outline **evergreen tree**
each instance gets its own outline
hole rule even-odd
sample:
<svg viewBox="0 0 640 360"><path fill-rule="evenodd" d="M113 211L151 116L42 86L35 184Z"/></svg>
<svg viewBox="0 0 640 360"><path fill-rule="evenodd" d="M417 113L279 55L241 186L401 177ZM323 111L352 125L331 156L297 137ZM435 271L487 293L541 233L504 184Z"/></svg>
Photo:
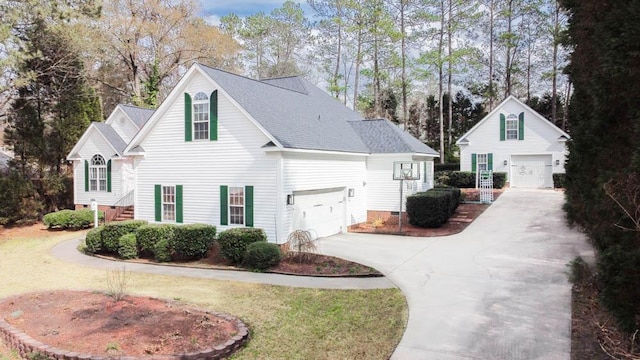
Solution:
<svg viewBox="0 0 640 360"><path fill-rule="evenodd" d="M640 204L635 199L640 190L636 179L640 168L640 64L636 56L640 50L640 28L636 25L640 14L640 1L562 0L569 13L569 34L573 51L568 71L575 89L569 111L572 134L567 165L566 208L569 219L579 223L584 227L598 252L599 277L602 283L603 303L617 315L624 329L631 332L640 327L640 234L639 222Z"/></svg>

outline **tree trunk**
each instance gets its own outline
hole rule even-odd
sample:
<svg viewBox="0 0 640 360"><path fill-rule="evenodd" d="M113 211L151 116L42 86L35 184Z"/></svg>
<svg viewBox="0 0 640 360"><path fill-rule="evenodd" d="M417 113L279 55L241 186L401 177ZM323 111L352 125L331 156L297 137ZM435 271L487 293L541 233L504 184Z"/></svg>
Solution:
<svg viewBox="0 0 640 360"><path fill-rule="evenodd" d="M407 92L406 69L406 44L405 13L405 8L406 0L400 0L400 16L401 38L401 62L402 70L401 74L402 90L402 118L403 128L407 130Z"/></svg>
<svg viewBox="0 0 640 360"><path fill-rule="evenodd" d="M448 136L447 151L450 155L451 152L452 140L452 121L453 123L452 114L452 60L452 35L453 8L452 4L453 0L448 0L449 7L448 22L447 26L448 30L448 70L447 91L449 95L448 100Z"/></svg>
<svg viewBox="0 0 640 360"><path fill-rule="evenodd" d="M552 115L552 122L557 125L557 69L558 47L559 25L559 17L560 5L556 0L554 15L553 43L552 70L552 109L551 107Z"/></svg>
<svg viewBox="0 0 640 360"><path fill-rule="evenodd" d="M363 33L362 24L358 24L359 28L357 38L357 46L355 64L355 73L354 86L353 107L353 111L357 111L358 92L359 84L359 77L362 53L362 43Z"/></svg>
<svg viewBox="0 0 640 360"><path fill-rule="evenodd" d="M494 106L494 98L493 87L494 89L493 80L493 65L494 55L493 51L494 41L494 0L490 0L490 8L489 35L490 39L489 40L489 111L492 111Z"/></svg>
<svg viewBox="0 0 640 360"><path fill-rule="evenodd" d="M511 78L511 67L512 69L511 63L512 59L511 58L511 40L510 37L507 41L506 55L505 70L505 98L511 95L511 85L512 87ZM507 34L511 35L512 25L512 0L508 0L507 30Z"/></svg>
<svg viewBox="0 0 640 360"><path fill-rule="evenodd" d="M443 50L445 18L445 0L440 0L441 8L441 24L439 36L438 55L438 61L439 79L438 83L439 99L439 119L440 141L440 162L442 165L445 161L444 132L443 98Z"/></svg>
<svg viewBox="0 0 640 360"><path fill-rule="evenodd" d="M567 130L567 124L569 116L569 106L570 102L571 90L572 84L570 79L567 83L567 88L565 101L564 108L562 123L562 130L565 131Z"/></svg>

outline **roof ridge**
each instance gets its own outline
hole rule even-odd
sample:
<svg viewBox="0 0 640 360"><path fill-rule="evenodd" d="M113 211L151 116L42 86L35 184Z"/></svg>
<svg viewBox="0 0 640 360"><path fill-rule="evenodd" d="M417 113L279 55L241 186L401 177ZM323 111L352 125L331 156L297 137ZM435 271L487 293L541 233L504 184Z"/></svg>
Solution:
<svg viewBox="0 0 640 360"><path fill-rule="evenodd" d="M155 109L147 108L135 105L129 104L120 103L117 105L122 106L130 107L140 109L142 110L155 111Z"/></svg>
<svg viewBox="0 0 640 360"><path fill-rule="evenodd" d="M199 63L195 63L198 65L207 68L211 70L219 71L227 74L241 78L265 85L274 87L302 94L306 94L289 88L280 86L267 82L269 80L275 80L289 78L293 78L304 79L299 75L294 75L278 78L256 79L247 76L234 73L227 70L222 69L209 66Z"/></svg>

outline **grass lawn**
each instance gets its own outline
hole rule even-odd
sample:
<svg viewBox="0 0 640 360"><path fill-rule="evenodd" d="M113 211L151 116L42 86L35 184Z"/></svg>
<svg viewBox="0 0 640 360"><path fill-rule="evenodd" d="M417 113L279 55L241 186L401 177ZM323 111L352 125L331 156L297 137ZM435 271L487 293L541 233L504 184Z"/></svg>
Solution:
<svg viewBox="0 0 640 360"><path fill-rule="evenodd" d="M129 294L180 300L192 305L228 313L242 319L251 328L251 339L246 347L235 355L232 359L388 359L399 341L406 325L408 311L404 297L398 289L368 290L330 290L304 289L203 279L197 279L158 275L130 273ZM19 293L52 289L95 290L106 290L106 271L61 262L50 254L50 248L61 241L82 236L82 232L39 232L36 237L0 239L0 298ZM0 360L17 359L16 355L0 342Z"/></svg>

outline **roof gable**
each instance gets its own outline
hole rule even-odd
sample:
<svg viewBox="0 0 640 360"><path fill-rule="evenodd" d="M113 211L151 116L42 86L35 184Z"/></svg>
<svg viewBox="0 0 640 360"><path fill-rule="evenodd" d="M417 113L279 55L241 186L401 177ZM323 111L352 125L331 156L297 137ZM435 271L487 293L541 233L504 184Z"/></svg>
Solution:
<svg viewBox="0 0 640 360"><path fill-rule="evenodd" d="M149 120L155 111L155 110L151 109L143 108L131 105L119 104L118 106L133 122L139 129L143 127L145 123Z"/></svg>
<svg viewBox="0 0 640 360"><path fill-rule="evenodd" d="M251 79L220 70L202 66L205 73L216 83L285 148L367 153L368 149L347 121L362 120L360 115L351 110L317 87L300 77L292 77L260 81Z"/></svg>
<svg viewBox="0 0 640 360"><path fill-rule="evenodd" d="M98 122L92 122L90 126L85 131L74 147L72 149L67 156L68 160L80 159L78 154L80 150L88 140L93 132L97 133L105 139L105 140L118 156L122 156L127 144L113 128L111 125Z"/></svg>
<svg viewBox="0 0 640 360"><path fill-rule="evenodd" d="M515 102L519 106L525 109L533 114L536 119L542 122L546 126L550 127L553 131L557 133L558 137L565 137L566 139L570 139L570 135L563 131L530 107L512 95L511 95L503 101L492 111L488 114L472 128L459 138L456 142L457 145L463 145L468 144L468 137L479 128L481 127L497 114L501 112L507 103L511 102Z"/></svg>

